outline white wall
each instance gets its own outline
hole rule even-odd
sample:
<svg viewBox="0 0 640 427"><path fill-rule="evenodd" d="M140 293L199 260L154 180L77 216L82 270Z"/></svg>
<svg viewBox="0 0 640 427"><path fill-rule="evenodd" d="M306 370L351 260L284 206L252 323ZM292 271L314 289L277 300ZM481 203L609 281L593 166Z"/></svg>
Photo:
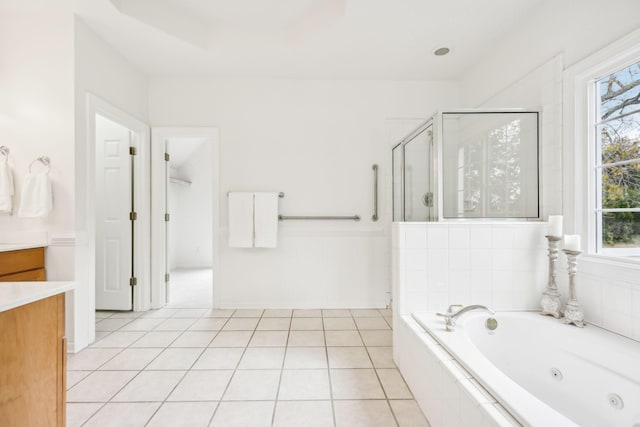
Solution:
<svg viewBox="0 0 640 427"><path fill-rule="evenodd" d="M482 57L478 63L468 69L461 81L461 97L465 105L474 106L482 104L506 88L510 87L536 68L547 62L559 53L563 53L565 66L569 66L619 38L627 34L640 26L640 2L633 0L566 0L564 1L544 1L537 6L527 20L518 24L513 33L496 41L492 53Z"/></svg>
<svg viewBox="0 0 640 427"><path fill-rule="evenodd" d="M39 156L50 156L55 208L47 219L21 219L14 216L0 215L0 241L38 241L49 245L47 252L47 271L49 280L78 280L78 288L67 296L67 332L70 350L82 348L93 339L94 323L89 293L93 291L92 273L85 268L94 253L87 240L87 225L83 209L85 197L82 187L86 154L85 122L85 93L92 92L142 119L146 118L146 85L144 76L136 71L104 42L97 37L81 22L75 19L70 6L63 1L55 4L10 1L0 4L0 88L0 142L11 149L10 163L14 171L17 196L13 199L17 206L24 176L32 160Z"/></svg>
<svg viewBox="0 0 640 427"><path fill-rule="evenodd" d="M574 98L562 99L563 85L573 84L564 80L563 70L640 27L640 2L621 0L606 2L590 0L578 2L550 2L539 7L528 21L519 26L519 31L498 43L492 55L488 55L468 71L461 83L463 98L466 106L540 106L543 110L543 155L542 159L544 215L565 212L565 233L576 232L572 209L574 192L583 190L576 188L572 158L562 158L563 152L573 152L572 147L583 142L568 138L563 140L563 128L573 126L572 122L563 121L563 117L573 119ZM578 264L578 297L584 305L586 320L640 341L640 285L637 268L628 265L599 262L581 257ZM560 290L566 297L566 262L561 256L558 273ZM587 215L582 209L576 209L577 215ZM587 218L575 218L582 224Z"/></svg>
<svg viewBox="0 0 640 427"><path fill-rule="evenodd" d="M170 223L169 264L170 270L177 268L210 268L213 262L212 225L212 195L213 189L211 160L213 156L210 141L204 141L176 171L171 175L191 182L189 186L169 183L170 198L169 207L171 218Z"/></svg>
<svg viewBox="0 0 640 427"><path fill-rule="evenodd" d="M0 145L6 145L11 151L9 163L13 170L15 183L14 212L12 216L0 214L0 242L35 242L49 245L45 255L48 280L70 280L74 278L73 248L74 210L74 103L73 94L74 86L73 15L57 5L41 5L33 10L24 2L0 2ZM51 160L50 176L53 186L53 211L46 219L23 219L16 216L23 180L30 163L39 156L48 156ZM67 337L73 337L73 321L67 321ZM68 309L73 300L70 293L67 299Z"/></svg>
<svg viewBox="0 0 640 427"><path fill-rule="evenodd" d="M36 11L25 11L18 7L12 8L6 3L0 3L0 96L0 145L6 145L11 151L9 163L13 168L15 183L14 212L12 216L0 214L0 236L20 239L20 234L32 232L47 232L51 235L72 232L74 224L73 87L74 70L73 65L73 16L56 8L44 6ZM46 219L25 219L16 217L23 181L30 163L39 156L48 156L51 160L50 176L53 183L54 209ZM51 278L70 279L54 269L50 269L49 274Z"/></svg>
<svg viewBox="0 0 640 427"><path fill-rule="evenodd" d="M387 139L385 119L427 117L437 109L457 105L456 85L452 82L407 82L165 78L157 77L149 81L151 124L161 126L214 126L220 129L220 213L221 237L220 282L214 289L214 302L218 306L297 307L384 306L388 301L390 274L389 248L391 145ZM278 249L229 249L227 243L227 191L255 191L283 191L286 195L280 202L280 212L289 215L361 215L361 222L280 222ZM381 218L377 224L371 221L373 198L372 163L380 164L380 194Z"/></svg>
<svg viewBox="0 0 640 427"><path fill-rule="evenodd" d="M98 96L112 105L144 122L147 122L147 92L146 77L129 63L124 58L93 32L80 19L75 19L75 35L72 46L75 50L75 153L70 153L69 157L77 159L75 173L77 178L74 190L76 195L75 214L75 226L77 243L75 276L78 283L73 306L73 315L67 320L76 327L75 341L70 343L76 350L84 347L94 339L94 296L95 256L93 236L95 232L94 218L88 218L87 201L93 189L87 187L87 174L94 173L85 167L92 163L88 149L87 124L86 110L88 93Z"/></svg>

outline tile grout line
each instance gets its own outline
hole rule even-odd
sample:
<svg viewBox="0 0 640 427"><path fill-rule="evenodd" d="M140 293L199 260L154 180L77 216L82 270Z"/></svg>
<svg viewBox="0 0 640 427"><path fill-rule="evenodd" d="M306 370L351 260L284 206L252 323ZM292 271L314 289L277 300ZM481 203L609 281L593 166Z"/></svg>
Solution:
<svg viewBox="0 0 640 427"><path fill-rule="evenodd" d="M149 418L145 424L147 426L164 405L167 401L167 400L193 368L197 362L202 356L205 352L208 346L204 347L198 356L193 362L190 367L186 370L182 377L178 380L174 386L151 416ZM232 317L229 317L222 326L216 333L209 343L210 344L212 342L229 320ZM167 348L187 331L186 330L176 338ZM214 410L215 414L215 412L219 403L218 401ZM153 361L150 361L145 367L149 365ZM199 318L200 319L204 318L204 315ZM161 355L158 355L154 360Z"/></svg>
<svg viewBox="0 0 640 427"><path fill-rule="evenodd" d="M170 343L166 345L160 353L145 365L145 367L137 371L137 373L125 384L116 391L106 402L98 402L103 404L81 425L86 425L93 417L109 403L118 403L116 402L112 402L113 398L118 395L121 391L143 372L144 372L146 367L163 354L170 346L174 342L189 329L185 329L173 339ZM101 367L105 365L114 358L128 349L133 348L131 346L140 340L150 332L174 332L172 331L156 331L153 329L148 331L138 339L124 347L119 347L120 351L114 355L102 364L92 371L92 374L99 371ZM149 419L146 424L150 421L166 400L166 397L165 400L161 402L159 406ZM72 387L72 389L91 375L90 374ZM187 369L185 373L178 382L175 387L180 383L188 371ZM163 320L160 324L172 317L168 317ZM134 370L119 370L122 371L136 371ZM201 317L195 318L196 320L203 317L204 313ZM136 331L122 331L125 332L138 332ZM111 348L109 347L99 347L100 349L105 348ZM145 347L148 348L161 348L159 347ZM119 329L111 332L113 333L119 331ZM121 326L122 327L131 322L129 322ZM176 388L174 387L170 393ZM170 371L169 369L164 371Z"/></svg>
<svg viewBox="0 0 640 427"><path fill-rule="evenodd" d="M363 342L365 346L365 350L370 361L374 372L384 396L384 399L395 423L396 423L396 426L399 426L399 423L391 406L389 400L387 393L373 362L370 355L368 347L365 342L362 336L360 328L358 326L358 333ZM355 317L354 320L355 323ZM356 325L357 327L357 322Z"/></svg>
<svg viewBox="0 0 640 427"><path fill-rule="evenodd" d="M331 403L332 418L334 427L337 426L337 421L336 417L334 400L333 391L333 385L331 375L331 369L329 359L328 349L326 335L326 331L324 325L324 317L322 317L323 330L323 334L325 354L327 361L327 371L329 383L330 405Z"/></svg>
<svg viewBox="0 0 640 427"><path fill-rule="evenodd" d="M282 383L282 379L284 371L284 367L288 350L289 337L290 337L292 321L293 317L293 308L291 312L291 316L289 319L289 329L287 332L287 339L285 343L284 349L284 353L281 365L279 378L278 383L276 390L276 394L274 403L274 407L272 413L271 422L271 426L273 427L275 420L276 413L279 399L279 395L280 389Z"/></svg>
<svg viewBox="0 0 640 427"><path fill-rule="evenodd" d="M239 366L246 352L249 347L249 345L255 334L256 330L254 329L251 334L247 343L244 347L241 355L236 364L230 377L228 381L212 414L207 425L210 426L213 422L213 420L219 409L221 404L223 403L223 399L228 390L229 387L235 376ZM237 310L234 310L232 314L228 318L227 322L232 319ZM260 319L263 318L261 314Z"/></svg>

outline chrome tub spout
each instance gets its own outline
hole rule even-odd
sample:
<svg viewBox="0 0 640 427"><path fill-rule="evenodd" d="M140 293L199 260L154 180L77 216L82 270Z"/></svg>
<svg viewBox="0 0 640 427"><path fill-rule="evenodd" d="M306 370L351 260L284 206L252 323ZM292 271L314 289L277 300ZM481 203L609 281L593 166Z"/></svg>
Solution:
<svg viewBox="0 0 640 427"><path fill-rule="evenodd" d="M437 315L445 318L446 331L454 331L455 325L457 318L466 313L470 311L482 310L491 314L494 315L495 311L483 305L471 305L464 307L461 305L450 305L446 313L436 313Z"/></svg>

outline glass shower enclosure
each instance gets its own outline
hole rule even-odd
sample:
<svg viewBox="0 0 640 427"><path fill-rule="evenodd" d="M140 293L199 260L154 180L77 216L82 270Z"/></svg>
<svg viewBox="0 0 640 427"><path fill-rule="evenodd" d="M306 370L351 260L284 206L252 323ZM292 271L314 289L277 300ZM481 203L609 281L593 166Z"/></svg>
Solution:
<svg viewBox="0 0 640 427"><path fill-rule="evenodd" d="M539 111L516 109L510 110L465 110L440 112L423 123L399 142L392 150L393 172L393 220L410 222L464 219L512 219L519 220L538 219L540 215L539 154Z"/></svg>

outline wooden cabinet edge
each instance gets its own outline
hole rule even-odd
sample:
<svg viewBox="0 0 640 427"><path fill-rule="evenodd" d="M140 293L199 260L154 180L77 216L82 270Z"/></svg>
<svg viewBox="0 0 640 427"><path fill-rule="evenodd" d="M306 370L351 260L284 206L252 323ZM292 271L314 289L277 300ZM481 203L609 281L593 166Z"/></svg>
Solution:
<svg viewBox="0 0 640 427"><path fill-rule="evenodd" d="M57 297L57 321L58 325L57 332L58 341L60 344L60 350L57 356L61 358L57 364L58 375L57 388L58 392L57 405L57 426L62 427L66 427L66 387L67 365L67 339L65 335L65 298L64 294L59 294Z"/></svg>
<svg viewBox="0 0 640 427"><path fill-rule="evenodd" d="M0 282L17 281L46 281L45 262L45 247L37 247L35 248L23 249L19 250L0 252Z"/></svg>

